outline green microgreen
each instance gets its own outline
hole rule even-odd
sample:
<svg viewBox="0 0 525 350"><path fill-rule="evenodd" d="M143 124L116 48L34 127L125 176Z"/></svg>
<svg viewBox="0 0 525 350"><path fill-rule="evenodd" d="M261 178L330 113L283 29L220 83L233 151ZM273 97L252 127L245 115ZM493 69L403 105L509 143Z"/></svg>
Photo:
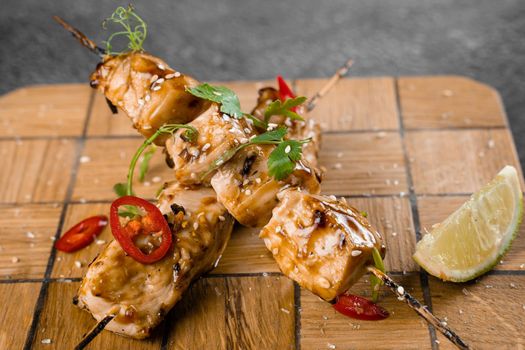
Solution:
<svg viewBox="0 0 525 350"><path fill-rule="evenodd" d="M379 278L372 274L370 277L370 281L372 289L372 300L373 302L377 302L379 295L379 289L382 284L383 286L383 281ZM379 270L384 273L385 271L383 260L379 251L374 246L372 253L372 255L375 267Z"/></svg>
<svg viewBox="0 0 525 350"><path fill-rule="evenodd" d="M132 188L134 172L136 165L141 155L148 147L152 145L155 139L162 134L172 134L179 129L188 129L181 135L189 142L195 142L197 138L198 134L197 130L192 126L184 124L166 124L161 127L151 136L146 140L143 143L138 149L131 160L127 178L127 183L118 183L113 187L115 192L119 197L125 195L133 195L133 191Z"/></svg>
<svg viewBox="0 0 525 350"><path fill-rule="evenodd" d="M144 181L146 173L148 172L149 167L149 163L156 150L156 146L155 145L151 145L148 150L145 151L140 164L139 171L139 181L142 182Z"/></svg>
<svg viewBox="0 0 525 350"><path fill-rule="evenodd" d="M106 52L110 55L117 55L129 51L139 51L143 50L143 44L147 36L147 26L143 19L135 13L132 5L130 5L126 8L121 6L116 9L111 16L105 19L102 24L104 29L107 29L109 22L123 27L123 30L112 33L104 43L106 46ZM119 36L125 36L128 40L127 49L119 52L113 51L112 41Z"/></svg>

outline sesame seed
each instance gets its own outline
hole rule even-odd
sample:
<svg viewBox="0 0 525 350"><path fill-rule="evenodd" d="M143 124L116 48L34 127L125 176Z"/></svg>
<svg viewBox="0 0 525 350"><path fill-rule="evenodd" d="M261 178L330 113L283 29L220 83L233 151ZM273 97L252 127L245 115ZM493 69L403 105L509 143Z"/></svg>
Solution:
<svg viewBox="0 0 525 350"><path fill-rule="evenodd" d="M12 257L11 260L12 263L17 263L21 260L17 257Z"/></svg>
<svg viewBox="0 0 525 350"><path fill-rule="evenodd" d="M228 115L224 114L222 116L223 120L227 121L227 122L231 121L231 119Z"/></svg>
<svg viewBox="0 0 525 350"><path fill-rule="evenodd" d="M181 73L179 72L175 72L174 75L176 77L180 77L181 75Z"/></svg>
<svg viewBox="0 0 525 350"><path fill-rule="evenodd" d="M328 350L329 349L336 349L336 345L335 344L327 343Z"/></svg>
<svg viewBox="0 0 525 350"><path fill-rule="evenodd" d="M261 177L260 179L259 177L255 179L255 182L258 184L260 184L262 180L261 181Z"/></svg>
<svg viewBox="0 0 525 350"><path fill-rule="evenodd" d="M377 133L376 137L380 139L385 137L386 135L386 133L384 132L381 132Z"/></svg>
<svg viewBox="0 0 525 350"><path fill-rule="evenodd" d="M354 257L358 256L362 254L362 251L358 250L352 250L351 255Z"/></svg>
<svg viewBox="0 0 525 350"><path fill-rule="evenodd" d="M158 64L157 67L161 70L165 70L165 66L161 64Z"/></svg>
<svg viewBox="0 0 525 350"><path fill-rule="evenodd" d="M157 183L161 182L162 179L160 178L162 177L156 176L152 178L152 182L155 183Z"/></svg>
<svg viewBox="0 0 525 350"><path fill-rule="evenodd" d="M27 234L26 235L27 237L33 239L31 238L35 238L35 237L34 233L33 233L29 231L25 233Z"/></svg>
<svg viewBox="0 0 525 350"><path fill-rule="evenodd" d="M144 99L146 102L150 101L151 97L149 94L147 95L146 95Z"/></svg>
<svg viewBox="0 0 525 350"><path fill-rule="evenodd" d="M243 129L245 133L249 134L251 131L249 128L245 128Z"/></svg>
<svg viewBox="0 0 525 350"><path fill-rule="evenodd" d="M170 74L167 74L165 77L166 81L167 80L171 79L177 76L173 73Z"/></svg>
<svg viewBox="0 0 525 350"><path fill-rule="evenodd" d="M340 169L342 168L342 164L340 163L335 163L333 166L334 169Z"/></svg>
<svg viewBox="0 0 525 350"><path fill-rule="evenodd" d="M328 199L335 201L337 200L337 197L335 195L331 195L327 197L330 198Z"/></svg>
<svg viewBox="0 0 525 350"><path fill-rule="evenodd" d="M275 229L276 232L282 232L282 227L280 226L276 226Z"/></svg>
<svg viewBox="0 0 525 350"><path fill-rule="evenodd" d="M290 153L291 149L291 146L289 145L287 145L285 149L285 153L287 154Z"/></svg>
<svg viewBox="0 0 525 350"><path fill-rule="evenodd" d="M87 163L91 161L91 158L88 156L83 156L81 157L80 158L80 163Z"/></svg>
<svg viewBox="0 0 525 350"><path fill-rule="evenodd" d="M138 104L141 106L145 105L144 104L144 100L141 98L138 99Z"/></svg>
<svg viewBox="0 0 525 350"><path fill-rule="evenodd" d="M398 286L397 289L397 293L402 295L402 293L403 295L405 291L403 287L402 286Z"/></svg>
<svg viewBox="0 0 525 350"><path fill-rule="evenodd" d="M285 308L281 308L280 310L285 313L288 314L290 314L290 311L289 310Z"/></svg>
<svg viewBox="0 0 525 350"><path fill-rule="evenodd" d="M250 196L251 194L251 190L247 189L246 191L245 189L245 195Z"/></svg>
<svg viewBox="0 0 525 350"><path fill-rule="evenodd" d="M157 91L161 89L162 88L158 85L154 86L151 90L153 91Z"/></svg>
<svg viewBox="0 0 525 350"><path fill-rule="evenodd" d="M214 94L217 96L222 96L222 94L216 91L213 91L213 95Z"/></svg>
<svg viewBox="0 0 525 350"><path fill-rule="evenodd" d="M279 249L277 248L273 248L272 250L272 254L275 255L277 255L279 251Z"/></svg>
<svg viewBox="0 0 525 350"><path fill-rule="evenodd" d="M199 226L198 222L194 222L193 226L194 230L197 230Z"/></svg>
<svg viewBox="0 0 525 350"><path fill-rule="evenodd" d="M82 262L78 260L77 259L74 263L77 268L81 268L82 266Z"/></svg>
<svg viewBox="0 0 525 350"><path fill-rule="evenodd" d="M160 85L161 84L166 80L163 78L159 78L155 83Z"/></svg>
<svg viewBox="0 0 525 350"><path fill-rule="evenodd" d="M225 221L225 217L221 215L219 216L218 217L219 221L224 222Z"/></svg>
<svg viewBox="0 0 525 350"><path fill-rule="evenodd" d="M106 243L106 242L105 240L97 239L95 243L98 245L102 245Z"/></svg>
<svg viewBox="0 0 525 350"><path fill-rule="evenodd" d="M41 342L43 344L51 344L52 342L52 340L48 338L44 339L42 339Z"/></svg>
<svg viewBox="0 0 525 350"><path fill-rule="evenodd" d="M159 78L158 75L154 74L156 75L154 75L150 78L150 82L152 83L154 82Z"/></svg>
<svg viewBox="0 0 525 350"><path fill-rule="evenodd" d="M208 150L211 146L211 145L210 143L206 143L202 148L203 153L204 152Z"/></svg>
<svg viewBox="0 0 525 350"><path fill-rule="evenodd" d="M495 141L492 139L491 138L488 142L488 147L491 149L495 147Z"/></svg>

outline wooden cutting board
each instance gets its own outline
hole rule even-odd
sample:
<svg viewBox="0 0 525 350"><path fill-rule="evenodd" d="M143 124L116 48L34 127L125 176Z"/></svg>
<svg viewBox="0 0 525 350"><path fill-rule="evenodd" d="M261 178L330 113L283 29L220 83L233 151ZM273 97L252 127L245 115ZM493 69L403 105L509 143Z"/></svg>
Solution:
<svg viewBox="0 0 525 350"><path fill-rule="evenodd" d="M328 169L322 191L347 198L350 203L368 213L371 221L385 236L388 248L386 265L394 279L427 304L455 330L477 348L519 348L524 346L525 292L525 236L523 232L499 266L475 283L459 284L443 283L421 271L411 258L416 241L434 224L442 220L508 163L520 168L507 120L498 93L487 86L463 76L345 79L322 101L312 115L324 128L321 164ZM52 249L53 240L74 224L87 216L106 213L113 198L112 185L125 179L130 157L142 141L123 114L111 115L103 97L85 85L33 86L17 90L0 98L0 151L2 163L0 174L0 349L70 349L94 323L90 315L74 307L71 302L87 265L104 246L95 244L75 254L65 254ZM90 349L395 349L453 348L446 339L430 328L411 310L384 289L382 303L391 313L391 317L381 322L356 321L335 313L331 306L282 276L254 229L237 227L218 267L195 284L149 341L136 341L105 332L94 341ZM140 195L151 199L163 181L171 180L172 176L158 151L145 182L135 188ZM232 82L224 84L238 92L244 110L250 110L255 101L257 89L269 82ZM325 80L299 80L292 82L298 94L310 96L324 84ZM351 289L355 293L370 293L366 276ZM111 234L107 229L100 238L109 242Z"/></svg>

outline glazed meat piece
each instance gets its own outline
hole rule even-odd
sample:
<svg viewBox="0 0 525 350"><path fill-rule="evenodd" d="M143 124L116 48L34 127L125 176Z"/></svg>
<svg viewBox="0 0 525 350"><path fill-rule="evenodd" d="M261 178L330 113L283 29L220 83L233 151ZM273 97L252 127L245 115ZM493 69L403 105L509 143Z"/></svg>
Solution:
<svg viewBox="0 0 525 350"><path fill-rule="evenodd" d="M117 241L111 242L91 264L82 282L77 298L78 306L90 312L97 321L111 314L117 315L105 328L117 333L139 339L149 336L152 329L161 322L164 316L180 299L192 281L205 272L213 268L220 257L229 239L233 224L233 220L224 207L218 202L212 189L206 188L187 190L177 184L173 184L162 191L158 204L162 213L168 215L168 221L172 221L176 215L181 221L175 234L172 251L164 258L158 262L147 265L137 262L124 252Z"/></svg>
<svg viewBox="0 0 525 350"><path fill-rule="evenodd" d="M163 60L143 52L133 52L116 56L106 55L103 60L91 75L91 86L95 87L102 92L111 104L123 110L133 122L133 126L146 138L150 136L161 126L165 124L182 124L190 122L210 107L210 102L194 96L186 91L186 87L195 87L200 83L191 77L180 73L170 68ZM163 145L167 136L162 136L155 140L156 144Z"/></svg>
<svg viewBox="0 0 525 350"><path fill-rule="evenodd" d="M228 162L219 169L212 179L211 183L217 194L218 199L228 210L235 219L245 226L262 227L270 220L273 208L278 204L277 193L286 187L297 187L311 193L320 193L320 178L315 169L306 162L301 160L297 163L294 172L283 181L277 181L268 174L267 160L275 145L251 145L240 151Z"/></svg>
<svg viewBox="0 0 525 350"><path fill-rule="evenodd" d="M180 184L189 185L197 185L202 184L209 185L210 179L213 173L209 173L210 168L225 152L249 141L249 137L255 134L250 124L246 122L246 119L236 119L220 112L218 104L213 103L209 109L190 123L198 132L198 137L196 142L190 142L184 137L185 129L179 130L171 137L166 142L166 150L175 170L175 177Z"/></svg>
<svg viewBox="0 0 525 350"><path fill-rule="evenodd" d="M334 198L306 193L293 189L281 192L278 196L280 203L273 211L272 220L261 230L260 237L264 239L265 244L272 253L283 273L307 289L324 299L329 301L344 292L366 272L365 267L372 262L372 247L376 248L384 255L385 247L381 236L357 210Z"/></svg>

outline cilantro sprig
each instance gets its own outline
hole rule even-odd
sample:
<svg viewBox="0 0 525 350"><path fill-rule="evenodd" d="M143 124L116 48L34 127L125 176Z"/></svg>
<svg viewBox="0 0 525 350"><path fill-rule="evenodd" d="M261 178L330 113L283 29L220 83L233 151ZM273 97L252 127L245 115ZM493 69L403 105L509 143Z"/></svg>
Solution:
<svg viewBox="0 0 525 350"><path fill-rule="evenodd" d="M190 142L195 142L198 136L198 131L192 126L185 124L166 124L161 127L140 146L134 155L130 163L127 179L127 183L118 183L113 186L115 193L120 197L126 195L133 195L133 190L132 190L134 171L139 158L146 149L153 144L154 140L159 136L163 134L172 134L179 129L186 129L183 135L186 140ZM144 176L148 166L141 166L141 176ZM153 154L151 154L148 159L149 160ZM147 152L145 156L146 158Z"/></svg>
<svg viewBox="0 0 525 350"><path fill-rule="evenodd" d="M289 176L293 171L297 162L301 159L302 153L302 145L311 141L310 138L302 140L285 140L284 138L288 131L286 127L281 126L276 129L261 134L252 138L247 142L229 150L226 152L214 162L208 171L203 177L205 177L209 174L214 171L229 160L239 151L251 145L260 144L278 145L270 154L267 162L269 175L273 177L277 180L282 180Z"/></svg>
<svg viewBox="0 0 525 350"><path fill-rule="evenodd" d="M264 113L265 123L268 123L271 117L275 115L282 115L291 119L292 120L304 120L300 115L293 111L294 108L304 103L308 99L302 95L298 97L286 99L283 103L279 99L272 102L267 108Z"/></svg>
<svg viewBox="0 0 525 350"><path fill-rule="evenodd" d="M221 104L220 111L233 117L240 119L244 115L241 111L240 102L236 94L230 89L226 87L222 86L217 86L211 85L207 83L204 83L192 88L186 88L186 91L197 97L212 101Z"/></svg>
<svg viewBox="0 0 525 350"><path fill-rule="evenodd" d="M379 278L374 275L370 275L370 281L372 289L372 300L373 302L377 302L379 295L379 289L382 284L383 286L383 281ZM382 272L385 273L385 269L383 261L381 255L378 250L374 246L372 253L372 255L375 267Z"/></svg>
<svg viewBox="0 0 525 350"><path fill-rule="evenodd" d="M132 5L130 5L126 8L121 6L116 9L111 16L105 19L102 24L103 28L107 29L109 22L123 27L123 30L112 33L104 43L106 46L106 52L110 55L116 55L121 54L127 51L139 51L143 50L143 44L147 36L147 26L143 19L135 13ZM118 52L113 51L112 41L118 36L123 36L127 38L129 42L126 50Z"/></svg>

